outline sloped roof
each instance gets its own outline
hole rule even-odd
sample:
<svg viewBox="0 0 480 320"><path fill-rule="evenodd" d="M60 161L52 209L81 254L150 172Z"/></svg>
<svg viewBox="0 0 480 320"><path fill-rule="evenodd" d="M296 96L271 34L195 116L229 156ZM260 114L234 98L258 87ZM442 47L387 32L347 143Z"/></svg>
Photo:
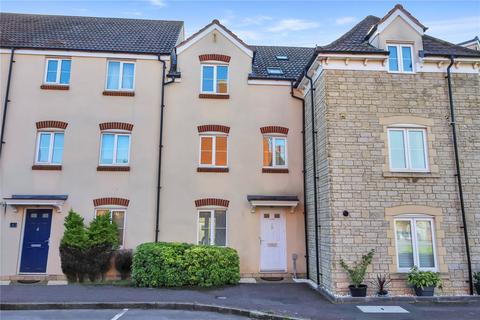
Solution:
<svg viewBox="0 0 480 320"><path fill-rule="evenodd" d="M380 24L388 19L395 11L399 10L402 12L416 24L424 30L422 31L426 31L428 28L425 26L416 18L409 12L400 4L396 4L384 17L380 19L380 21L376 24Z"/></svg>
<svg viewBox="0 0 480 320"><path fill-rule="evenodd" d="M0 47L17 48L40 49L69 50L147 54L169 54L177 43L183 28L183 21L173 21L134 19L47 15L9 13L0 13Z"/></svg>
<svg viewBox="0 0 480 320"><path fill-rule="evenodd" d="M428 35L423 35L424 56L445 56L466 57L464 58L473 57L480 57L480 51L475 50L471 49L442 40Z"/></svg>
<svg viewBox="0 0 480 320"><path fill-rule="evenodd" d="M465 41L462 42L457 44L457 45L461 45L461 46L471 43L480 42L480 40L478 36L475 36L473 39Z"/></svg>
<svg viewBox="0 0 480 320"><path fill-rule="evenodd" d="M255 52L252 68L252 72L249 76L250 79L265 79L288 80L295 80L302 72L314 53L314 48L302 47L272 46L251 46ZM283 71L283 75L272 75L267 73L267 68L279 68ZM277 59L277 56L286 56L288 60L281 60Z"/></svg>

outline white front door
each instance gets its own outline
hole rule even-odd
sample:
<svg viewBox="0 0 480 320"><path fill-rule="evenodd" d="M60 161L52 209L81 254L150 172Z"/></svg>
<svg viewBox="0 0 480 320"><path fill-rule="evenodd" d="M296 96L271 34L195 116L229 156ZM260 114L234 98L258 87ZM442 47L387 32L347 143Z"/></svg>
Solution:
<svg viewBox="0 0 480 320"><path fill-rule="evenodd" d="M277 212L272 212L268 213L263 213L261 217L261 248L260 271L286 271L286 241L285 218L283 213Z"/></svg>

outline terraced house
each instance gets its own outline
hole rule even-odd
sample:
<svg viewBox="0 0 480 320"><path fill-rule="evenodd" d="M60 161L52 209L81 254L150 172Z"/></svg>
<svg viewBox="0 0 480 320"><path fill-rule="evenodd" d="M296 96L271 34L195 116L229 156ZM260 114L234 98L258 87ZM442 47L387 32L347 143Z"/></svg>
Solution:
<svg viewBox="0 0 480 320"><path fill-rule="evenodd" d="M382 18L368 16L331 45L309 48L248 45L216 20L184 39L183 22L11 14L0 15L3 120L0 160L0 195L3 200L1 220L1 277L8 280L27 277L62 278L58 250L66 210L73 208L90 221L95 215L109 213L118 226L123 248L134 248L142 242L174 241L234 247L239 253L243 277L304 275L316 287L329 294L346 294L349 281L338 266L340 257L351 262L373 248L377 250L369 274L388 273L392 279L394 294L406 293L405 273L413 266L441 272L446 294L469 293L469 268L480 269L480 200L479 151L480 125L479 52L425 35L426 27L399 5ZM457 129L453 140L452 125Z"/></svg>

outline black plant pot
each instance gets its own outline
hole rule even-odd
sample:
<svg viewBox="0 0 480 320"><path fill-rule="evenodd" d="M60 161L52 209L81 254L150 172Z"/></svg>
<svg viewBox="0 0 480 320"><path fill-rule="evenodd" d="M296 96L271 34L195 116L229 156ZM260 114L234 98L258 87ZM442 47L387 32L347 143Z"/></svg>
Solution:
<svg viewBox="0 0 480 320"><path fill-rule="evenodd" d="M386 290L382 290L384 291L379 291L378 290L377 295L381 297L386 296L388 295L388 291Z"/></svg>
<svg viewBox="0 0 480 320"><path fill-rule="evenodd" d="M478 296L479 294L480 296L480 282L476 282L478 283L474 283L476 284L474 285Z"/></svg>
<svg viewBox="0 0 480 320"><path fill-rule="evenodd" d="M358 286L360 287L355 287L354 285L350 285L349 288L350 292L352 297L366 297L367 291L367 285L362 284Z"/></svg>
<svg viewBox="0 0 480 320"><path fill-rule="evenodd" d="M434 294L434 292L435 286L431 286L429 287L424 287L423 289L420 287L415 287L415 292L417 296L433 296Z"/></svg>

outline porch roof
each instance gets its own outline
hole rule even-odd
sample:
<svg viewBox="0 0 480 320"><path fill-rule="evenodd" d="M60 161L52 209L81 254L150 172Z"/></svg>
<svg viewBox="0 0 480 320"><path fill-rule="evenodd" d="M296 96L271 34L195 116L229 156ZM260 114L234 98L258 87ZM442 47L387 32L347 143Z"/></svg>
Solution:
<svg viewBox="0 0 480 320"><path fill-rule="evenodd" d="M16 194L8 198L4 198L6 206L7 204L15 208L15 212L18 206L51 206L56 208L59 213L61 212L63 206L65 201L68 197L68 195L20 195Z"/></svg>
<svg viewBox="0 0 480 320"><path fill-rule="evenodd" d="M267 207L290 207L291 212L294 213L294 208L298 205L299 201L298 197L295 195L247 195L247 200L249 201L252 208L251 211L253 213L255 212L255 208L260 206Z"/></svg>

